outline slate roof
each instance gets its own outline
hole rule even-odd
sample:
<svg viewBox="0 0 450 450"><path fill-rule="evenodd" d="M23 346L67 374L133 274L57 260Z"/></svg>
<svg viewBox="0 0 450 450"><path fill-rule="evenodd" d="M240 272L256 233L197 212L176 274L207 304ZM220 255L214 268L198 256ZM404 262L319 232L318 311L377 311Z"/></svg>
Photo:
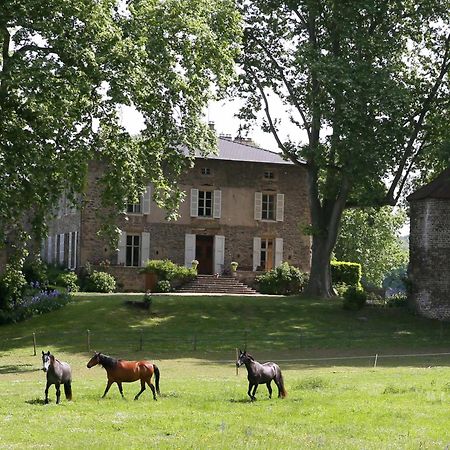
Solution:
<svg viewBox="0 0 450 450"><path fill-rule="evenodd" d="M420 188L409 196L407 198L408 201L422 200L427 198L444 199L450 199L450 167L443 172L434 180L428 184Z"/></svg>
<svg viewBox="0 0 450 450"><path fill-rule="evenodd" d="M284 160L280 153L275 152L260 148L249 144L218 137L218 147L219 153L216 155L208 155L207 159L229 160L234 161L240 161L279 164L293 165L292 161ZM198 158L203 158L199 154Z"/></svg>

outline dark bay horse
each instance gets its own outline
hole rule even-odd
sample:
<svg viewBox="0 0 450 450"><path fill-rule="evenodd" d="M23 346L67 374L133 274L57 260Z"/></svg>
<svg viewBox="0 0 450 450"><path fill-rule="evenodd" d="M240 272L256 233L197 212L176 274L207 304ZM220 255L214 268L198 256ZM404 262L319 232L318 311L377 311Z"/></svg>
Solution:
<svg viewBox="0 0 450 450"><path fill-rule="evenodd" d="M151 379L154 373L155 377L156 391L160 396L159 383L160 373L158 367L154 364L148 361L129 361L117 359L108 356L101 353L96 352L86 365L90 368L98 364L102 366L107 371L107 385L102 398L104 398L114 382L116 382L120 393L124 398L122 386L122 382L133 382L139 380L141 381L141 389L135 397L136 401L141 394L146 389L145 384L147 383L152 391L154 400L157 400L155 390L155 386L151 383Z"/></svg>
<svg viewBox="0 0 450 450"><path fill-rule="evenodd" d="M72 379L71 374L71 368L68 363L57 360L48 350L45 354L42 350L43 371L46 373L47 382L45 392L45 403L49 403L48 396L49 387L53 384L55 384L56 390L56 403L59 404L61 392L60 391L60 385L63 383L65 395L67 400L72 400L72 394L71 383Z"/></svg>
<svg viewBox="0 0 450 450"><path fill-rule="evenodd" d="M278 388L278 397L284 398L287 394L284 385L283 377L279 366L273 362L267 362L263 364L258 362L249 354L245 351L243 352L239 349L239 356L236 362L237 368L244 364L246 366L248 373L249 386L248 390L248 394L251 400L252 401L256 400L255 394L259 384L266 384L269 394L270 399L272 395L272 391L271 382L274 381ZM251 391L253 387L253 393Z"/></svg>

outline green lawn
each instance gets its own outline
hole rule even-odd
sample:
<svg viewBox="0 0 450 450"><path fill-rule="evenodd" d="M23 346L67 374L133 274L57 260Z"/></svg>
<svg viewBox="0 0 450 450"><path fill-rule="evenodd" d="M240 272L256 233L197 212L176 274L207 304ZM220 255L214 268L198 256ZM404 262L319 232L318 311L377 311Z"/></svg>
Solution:
<svg viewBox="0 0 450 450"><path fill-rule="evenodd" d="M450 444L448 420L450 409L450 356L386 358L382 355L413 353L436 353L449 351L449 330L432 321L410 315L401 310L368 308L355 314L343 311L338 302L323 302L297 298L181 297L155 297L152 314L123 305L124 300L137 297L118 295L106 296L78 295L73 303L61 310L14 325L0 327L0 448L33 448L37 447L76 448L203 448L444 448ZM124 385L126 400L121 399L116 386L112 387L106 399L100 399L106 383L105 371L99 367L87 369L85 364L91 355L87 350L86 329L90 330L91 348L111 355L130 359L147 358L156 361L161 371L161 399L154 403L148 389L136 403L132 399L139 389L138 383ZM257 389L258 402L250 403L246 395L247 385L245 368L241 368L237 377L233 361L235 348L245 346L258 360L278 360L284 374L288 398L268 400L265 385ZM50 392L51 403L43 406L45 375L40 369L40 351L48 349L72 364L74 401L56 405L54 387ZM32 332L36 334L38 355L33 357ZM373 368L373 356L379 352L378 368ZM351 359L357 355L369 358ZM349 359L320 359L342 357Z"/></svg>

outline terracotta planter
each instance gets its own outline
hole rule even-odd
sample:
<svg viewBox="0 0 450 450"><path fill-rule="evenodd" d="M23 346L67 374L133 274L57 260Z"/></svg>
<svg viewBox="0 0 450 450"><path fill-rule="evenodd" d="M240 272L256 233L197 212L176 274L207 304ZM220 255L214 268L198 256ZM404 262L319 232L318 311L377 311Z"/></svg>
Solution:
<svg viewBox="0 0 450 450"><path fill-rule="evenodd" d="M145 281L145 291L148 291L153 292L155 289L156 285L158 281L158 277L156 273L152 272L147 272L149 273L144 273Z"/></svg>

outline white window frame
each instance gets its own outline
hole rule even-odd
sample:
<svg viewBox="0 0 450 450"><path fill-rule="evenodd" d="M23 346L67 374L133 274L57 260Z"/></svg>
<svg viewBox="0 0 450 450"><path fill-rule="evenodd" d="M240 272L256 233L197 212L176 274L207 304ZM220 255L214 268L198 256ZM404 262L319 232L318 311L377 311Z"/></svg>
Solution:
<svg viewBox="0 0 450 450"><path fill-rule="evenodd" d="M126 235L125 250L125 266L130 267L139 267L142 263L141 259L142 251L141 247L142 243L142 238L141 234L137 233L130 233ZM130 237L132 241L131 245L128 242ZM135 241L136 237L138 240L138 244L136 245ZM130 249L130 257L128 259L128 253ZM129 259L131 260L131 264L127 264ZM136 257L136 252L138 253ZM133 263L136 262L136 264Z"/></svg>

